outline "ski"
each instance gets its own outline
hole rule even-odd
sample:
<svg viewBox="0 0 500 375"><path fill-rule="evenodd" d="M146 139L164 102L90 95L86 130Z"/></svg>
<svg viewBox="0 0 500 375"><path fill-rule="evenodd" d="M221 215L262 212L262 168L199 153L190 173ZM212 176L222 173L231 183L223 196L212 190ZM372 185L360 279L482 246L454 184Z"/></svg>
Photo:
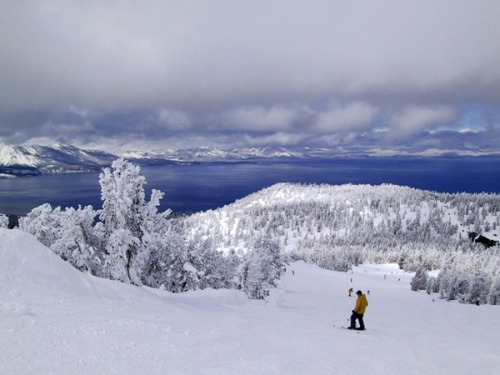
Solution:
<svg viewBox="0 0 500 375"><path fill-rule="evenodd" d="M333 325L334 328L338 328L350 331L354 331L360 333L358 332L363 332L361 331L363 330L353 329L352 330L345 326L342 326L342 325L338 327L335 325ZM365 329L363 331L366 331L366 327Z"/></svg>

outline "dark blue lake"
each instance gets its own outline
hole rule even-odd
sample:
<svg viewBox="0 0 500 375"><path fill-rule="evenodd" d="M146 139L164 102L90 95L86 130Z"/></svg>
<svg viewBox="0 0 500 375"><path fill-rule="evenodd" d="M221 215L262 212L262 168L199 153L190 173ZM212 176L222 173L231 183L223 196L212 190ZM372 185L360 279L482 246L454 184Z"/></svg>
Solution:
<svg viewBox="0 0 500 375"><path fill-rule="evenodd" d="M222 207L261 189L279 182L345 184L345 183L378 185L384 183L389 183L433 191L454 193L459 192L477 193L481 192L500 193L500 158L489 157L467 158L399 158L367 158L323 160L318 159L265 161L257 163L183 165L155 167L146 167L141 170L147 181L146 187L148 198L151 189L158 189L165 193L160 210L171 209L175 212L194 211L202 211ZM54 207L79 206L91 205L96 209L101 207L99 173L85 173L83 174L59 174L10 179L0 179L0 212L23 215L40 204L49 203Z"/></svg>

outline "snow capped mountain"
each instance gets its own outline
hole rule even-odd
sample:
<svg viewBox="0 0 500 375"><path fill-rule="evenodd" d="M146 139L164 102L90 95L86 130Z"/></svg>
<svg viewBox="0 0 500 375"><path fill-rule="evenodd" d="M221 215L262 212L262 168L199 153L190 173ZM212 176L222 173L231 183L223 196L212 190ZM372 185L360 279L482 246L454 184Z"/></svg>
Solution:
<svg viewBox="0 0 500 375"><path fill-rule="evenodd" d="M150 151L130 151L118 153L120 157L138 162L155 159L184 162L229 162L248 161L261 159L278 158L297 158L316 157L320 156L325 157L330 157L335 156L331 150L323 149L317 149L313 152L309 149L294 150L282 148L245 148L241 149L227 148L216 148L173 149Z"/></svg>
<svg viewBox="0 0 500 375"><path fill-rule="evenodd" d="M0 145L0 176L4 177L42 174L98 171L104 167L110 166L112 161L120 157L141 166L151 166L175 164L206 163L249 163L272 159L306 159L311 158L324 159L356 157L383 157L398 155L393 153L381 154L375 149L370 152L360 151L347 151L340 148L311 148L307 147L295 148L284 148L268 147L235 149L235 148L206 147L187 149L175 149L136 151L109 152L93 150L84 150L71 145L56 145L47 146L33 145L16 146ZM419 155L428 157L438 155ZM450 157L455 154L446 154Z"/></svg>
<svg viewBox="0 0 500 375"><path fill-rule="evenodd" d="M14 146L4 145L0 145L0 163L4 166L9 166L22 165L35 167L37 164L37 159L30 148L31 147Z"/></svg>
<svg viewBox="0 0 500 375"><path fill-rule="evenodd" d="M44 173L57 173L80 172L96 171L104 166L109 165L117 156L104 152L96 151L82 150L76 147L67 145L39 146L41 145L19 146L0 145L0 173L7 175L36 175Z"/></svg>
<svg viewBox="0 0 500 375"><path fill-rule="evenodd" d="M49 146L31 145L20 146L0 145L0 175L9 176L35 175L47 173L60 173L98 171L103 167L108 166L116 159L121 157L142 166L164 165L182 163L221 163L248 162L257 161L262 159L285 158L336 157L335 151L328 149L315 149L305 148L298 150L294 150L282 148L249 148L245 149L219 148L169 149L164 150L132 151L114 153L92 150L83 150L71 145L56 145Z"/></svg>

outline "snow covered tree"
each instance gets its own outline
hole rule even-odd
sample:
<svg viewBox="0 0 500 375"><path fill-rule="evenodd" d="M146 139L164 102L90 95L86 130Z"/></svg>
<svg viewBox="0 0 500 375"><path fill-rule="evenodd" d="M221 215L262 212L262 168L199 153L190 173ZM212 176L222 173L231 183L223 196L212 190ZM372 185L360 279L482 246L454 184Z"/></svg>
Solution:
<svg viewBox="0 0 500 375"><path fill-rule="evenodd" d="M174 293L178 293L196 289L198 281L197 271L188 261L186 246L183 240L177 236L166 237L162 247L150 252L142 276L142 280L145 285L169 291Z"/></svg>
<svg viewBox="0 0 500 375"><path fill-rule="evenodd" d="M490 292L491 282L491 278L483 271L478 270L475 275L470 276L469 287L468 293L463 296L462 302L466 303L477 304L487 304L488 296Z"/></svg>
<svg viewBox="0 0 500 375"><path fill-rule="evenodd" d="M158 249L150 252L142 277L144 284L153 287L158 287L176 293L191 290L210 288L218 289L237 287L234 279L239 262L239 257L231 251L226 257L212 248L212 242L197 237L185 242L180 236L169 236L164 238L163 245Z"/></svg>
<svg viewBox="0 0 500 375"><path fill-rule="evenodd" d="M280 277L283 271L284 267L280 254L279 243L265 238L259 238L255 243L252 251L246 254L243 261L243 265L240 276L240 282L242 290L252 299L263 299L268 296L271 288L277 286L276 282Z"/></svg>
<svg viewBox="0 0 500 375"><path fill-rule="evenodd" d="M213 248L212 241L197 236L190 240L187 245L187 254L189 265L193 267L196 271L197 279L197 283L196 288L203 289L210 287L216 289L225 288L229 286L229 280L235 275L228 275L229 268L224 266L224 263L229 260Z"/></svg>
<svg viewBox="0 0 500 375"><path fill-rule="evenodd" d="M51 246L51 250L62 258L70 263L76 268L82 271L90 272L97 276L101 276L104 259L104 255L102 252L102 246L103 238L100 224L94 227L94 222L96 217L96 213L90 205L85 207L76 209L70 207L63 211L59 211L57 217L59 220L58 224L59 233L56 240Z"/></svg>
<svg viewBox="0 0 500 375"><path fill-rule="evenodd" d="M223 288L238 288L238 281L237 272L242 260L241 259L242 257L232 248L228 253L224 255L223 260L220 266L221 267L220 274L222 278L222 282Z"/></svg>
<svg viewBox="0 0 500 375"><path fill-rule="evenodd" d="M26 216L19 219L19 229L35 236L40 243L50 248L59 237L60 230L59 229L59 222L58 215L60 211L60 207L58 207L53 210L51 204L46 203L32 209Z"/></svg>
<svg viewBox="0 0 500 375"><path fill-rule="evenodd" d="M175 262L172 260L180 259L174 263L180 264L179 269L185 260L184 254L184 247L181 241L176 238L167 238L164 244L164 247L155 251L150 251L142 275L141 274L143 284L151 287L164 289L173 291L166 287L170 282L172 272L171 265Z"/></svg>
<svg viewBox="0 0 500 375"><path fill-rule="evenodd" d="M106 242L105 249L108 255L104 268L105 275L110 278L138 285L141 281L141 274L149 255L152 246L157 246L159 242L154 237L162 234L158 232L161 227L166 225L164 220L170 211L160 214L156 211L160 200L163 196L162 192L153 189L150 201L146 202L144 188L145 178L139 174L141 168L121 159L116 159L110 168L106 168L100 175L101 194L103 202L103 207L99 216L104 225L104 230Z"/></svg>
<svg viewBox="0 0 500 375"><path fill-rule="evenodd" d="M429 294L434 293L438 293L439 291L439 284L437 281L436 277L431 276L429 277L428 278L426 288L426 292Z"/></svg>
<svg viewBox="0 0 500 375"><path fill-rule="evenodd" d="M104 258L102 251L102 234L99 229L102 227L98 225L94 227L94 222L97 214L91 206L75 209L70 207L63 210L59 207L52 209L51 204L44 204L33 209L26 217L20 218L19 223L19 228L24 231L35 235L40 242L48 247L63 259L82 271L88 271L97 276L101 276L101 268Z"/></svg>
<svg viewBox="0 0 500 375"><path fill-rule="evenodd" d="M412 279L410 284L411 286L411 290L416 291L421 290L425 290L427 286L428 282L428 276L427 271L424 267L420 267L416 272L414 277Z"/></svg>
<svg viewBox="0 0 500 375"><path fill-rule="evenodd" d="M8 228L9 223L9 219L8 216L0 213L0 228Z"/></svg>
<svg viewBox="0 0 500 375"><path fill-rule="evenodd" d="M500 279L498 279L492 283L490 289L488 297L488 300L489 304L494 305L500 305Z"/></svg>
<svg viewBox="0 0 500 375"><path fill-rule="evenodd" d="M469 282L470 282L469 278L466 274L460 273L451 273L442 278L442 288L444 292L444 296L447 301L458 299L463 302L464 296L468 293L470 286Z"/></svg>

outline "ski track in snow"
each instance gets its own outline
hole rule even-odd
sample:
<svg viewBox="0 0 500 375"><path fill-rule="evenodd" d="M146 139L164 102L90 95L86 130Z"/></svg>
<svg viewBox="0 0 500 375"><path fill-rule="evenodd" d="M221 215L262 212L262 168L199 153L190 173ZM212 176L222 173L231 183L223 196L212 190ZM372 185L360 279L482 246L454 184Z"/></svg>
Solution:
<svg viewBox="0 0 500 375"><path fill-rule="evenodd" d="M233 290L208 290L177 294L100 279L78 272L25 233L1 229L0 237L0 374L329 374L498 374L500 370L498 306L474 306L442 301L435 295L411 291L409 283L413 274L403 273L394 265L364 265L345 273L333 272L300 262L287 265L287 272L265 302L248 300L243 293ZM365 316L366 332L358 333L333 327L346 326L356 299L346 293L351 286L356 290L370 291L368 308Z"/></svg>

